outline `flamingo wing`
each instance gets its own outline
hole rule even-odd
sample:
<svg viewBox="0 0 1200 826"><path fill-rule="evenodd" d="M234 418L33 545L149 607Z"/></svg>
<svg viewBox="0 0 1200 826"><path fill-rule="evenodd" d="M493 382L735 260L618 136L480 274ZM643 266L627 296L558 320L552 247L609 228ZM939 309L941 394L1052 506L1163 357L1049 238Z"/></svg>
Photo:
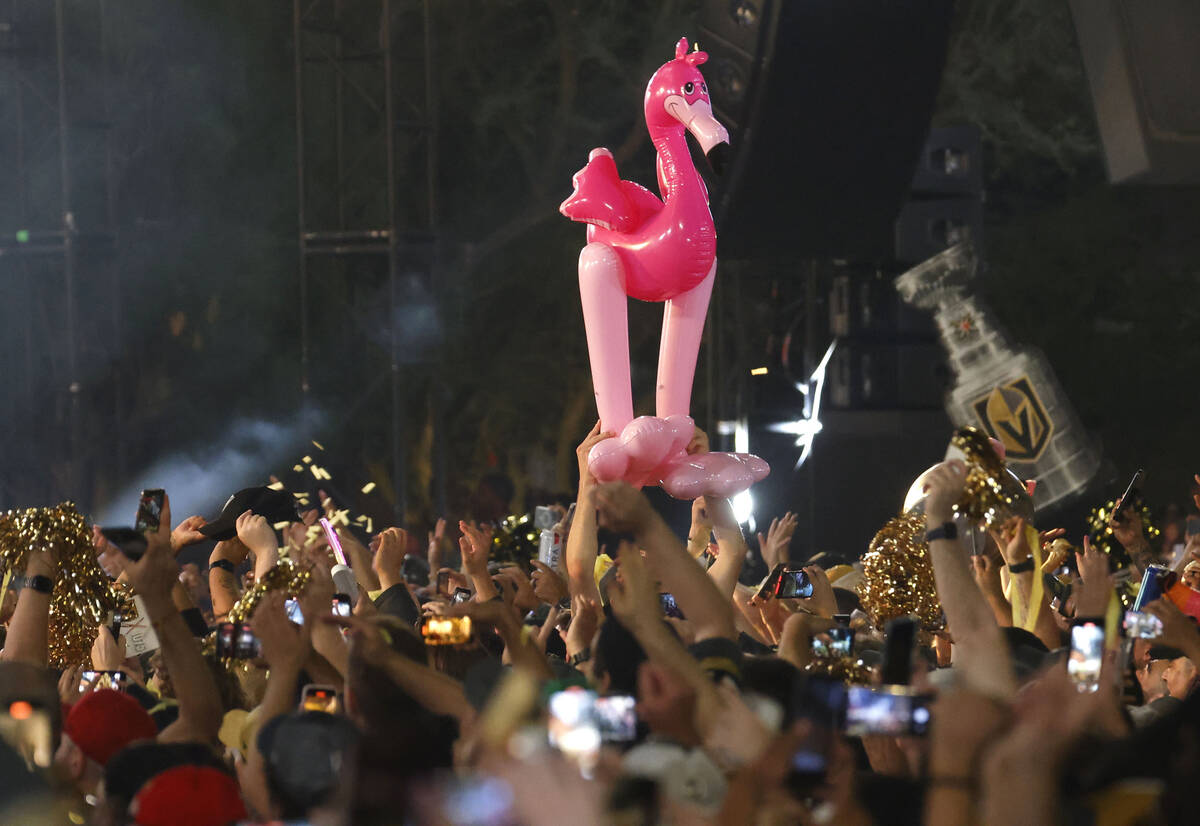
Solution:
<svg viewBox="0 0 1200 826"><path fill-rule="evenodd" d="M639 223L639 200L632 200L627 193L628 182L621 181L611 153L603 148L592 151L588 164L573 176L574 193L560 205L559 212L574 221L586 223L623 233L633 230Z"/></svg>

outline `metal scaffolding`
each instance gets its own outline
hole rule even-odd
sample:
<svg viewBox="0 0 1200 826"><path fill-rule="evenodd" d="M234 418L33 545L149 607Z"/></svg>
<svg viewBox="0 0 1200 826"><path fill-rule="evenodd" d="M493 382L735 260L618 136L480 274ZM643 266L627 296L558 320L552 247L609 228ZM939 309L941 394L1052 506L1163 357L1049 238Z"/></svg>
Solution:
<svg viewBox="0 0 1200 826"><path fill-rule="evenodd" d="M111 133L108 88L108 36L104 0L10 0L0 12L0 59L4 66L0 97L0 155L9 160L2 166L5 197L0 199L0 366L5 379L0 425L4 430L4 461L0 471L0 507L72 498L87 508L93 493L92 473L100 461L121 464L120 409L101 400L112 394L119 401L121 392L111 386L103 393L89 391L89 378L109 362L102 351L120 346L119 279L114 262L115 247Z"/></svg>
<svg viewBox="0 0 1200 826"><path fill-rule="evenodd" d="M306 405L327 406L327 399L336 398L343 423L366 405L387 385L390 391L390 456L396 522L402 525L407 507L404 385L423 379L410 364L428 363L428 358L412 352L401 322L414 291L429 298L436 309L437 219L436 187L437 143L433 64L433 37L430 0L377 0L371 3L342 0L294 0L293 14L298 204L299 287L301 307L301 387ZM343 363L363 357L380 307L387 307L378 346L387 354L386 380L366 362L366 375L358 375ZM444 508L444 476L436 460L441 451L435 443L435 498ZM439 396L436 379L430 379L430 403L437 407ZM345 314L329 311L336 304L344 304Z"/></svg>

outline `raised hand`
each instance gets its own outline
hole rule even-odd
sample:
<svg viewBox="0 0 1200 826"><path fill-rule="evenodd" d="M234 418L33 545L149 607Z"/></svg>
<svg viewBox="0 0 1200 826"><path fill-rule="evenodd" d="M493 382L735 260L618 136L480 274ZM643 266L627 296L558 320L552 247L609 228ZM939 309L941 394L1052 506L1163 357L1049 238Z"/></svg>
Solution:
<svg viewBox="0 0 1200 826"><path fill-rule="evenodd" d="M93 544L97 554L97 559L101 567L110 578L116 579L120 577L124 570L123 561L124 557L117 548L105 538L101 532L101 527L97 525L93 527Z"/></svg>
<svg viewBox="0 0 1200 826"><path fill-rule="evenodd" d="M661 621L661 611L655 586L646 569L640 554L635 549L621 555L619 562L621 576L610 584L608 592L609 601L614 613L624 626L631 630Z"/></svg>
<svg viewBox="0 0 1200 826"><path fill-rule="evenodd" d="M379 625L359 617L328 616L323 618L322 622L346 629L351 643L352 654L369 663L378 664L388 657L392 650Z"/></svg>
<svg viewBox="0 0 1200 826"><path fill-rule="evenodd" d="M404 581L402 573L403 560L406 554L408 545L408 532L400 528L392 527L378 535L378 546L372 562L373 569L378 576L381 588L386 589Z"/></svg>
<svg viewBox="0 0 1200 826"><path fill-rule="evenodd" d="M768 568L772 568L778 563L787 561L787 550L789 546L797 524L797 516L792 512L788 511L782 517L773 519L769 526L766 536L759 532L757 536L762 557Z"/></svg>
<svg viewBox="0 0 1200 826"><path fill-rule="evenodd" d="M477 526L475 522L459 521L459 527L464 536L460 539L460 548L463 560L464 568L473 576L480 572L486 575L487 563L492 543L494 531L491 526Z"/></svg>
<svg viewBox="0 0 1200 826"><path fill-rule="evenodd" d="M1112 584L1107 556L1091 545L1090 538L1086 534L1083 539L1083 551L1076 554L1077 566L1082 583L1076 596L1076 617L1103 617L1107 609Z"/></svg>
<svg viewBox="0 0 1200 826"><path fill-rule="evenodd" d="M534 593L539 600L550 605L556 605L568 596L568 587L566 582L558 573L542 562L535 560L531 563L535 568L531 575Z"/></svg>
<svg viewBox="0 0 1200 826"><path fill-rule="evenodd" d="M248 510L238 517L236 524L237 535L244 545L258 557L268 556L278 551L278 544L274 530L264 517Z"/></svg>
<svg viewBox="0 0 1200 826"><path fill-rule="evenodd" d="M623 481L597 485L592 493L593 501L598 512L600 524L615 532L636 533L646 528L655 515L653 509L643 493Z"/></svg>
<svg viewBox="0 0 1200 826"><path fill-rule="evenodd" d="M496 579L509 581L512 585L514 590L512 604L515 608L525 611L535 610L539 602L529 578L516 566L502 568L495 576Z"/></svg>
<svg viewBox="0 0 1200 826"><path fill-rule="evenodd" d="M807 605L817 615L831 619L837 612L837 604L832 585L825 570L819 565L815 564L803 567L813 587L812 597L800 601Z"/></svg>
<svg viewBox="0 0 1200 826"><path fill-rule="evenodd" d="M925 510L927 527L931 530L953 519L955 504L961 499L965 477L965 465L959 460L951 460L938 465L929 471L925 480Z"/></svg>
<svg viewBox="0 0 1200 826"><path fill-rule="evenodd" d="M288 620L284 604L285 596L277 590L266 594L256 607L250 625L261 646L261 655L271 669L290 670L299 670L310 653L311 645L311 626L298 626Z"/></svg>
<svg viewBox="0 0 1200 826"><path fill-rule="evenodd" d="M164 495L159 528L155 531L146 531L147 548L142 557L135 562L122 554L125 572L133 588L146 602L148 613L157 616L162 612L174 611L171 592L178 579L178 569L171 547L169 496Z"/></svg>
<svg viewBox="0 0 1200 826"><path fill-rule="evenodd" d="M116 671L121 670L126 658L126 642L125 637L121 636L115 641L109 627L105 625L100 625L91 650L92 665L95 670Z"/></svg>
<svg viewBox="0 0 1200 826"><path fill-rule="evenodd" d="M1200 650L1200 630L1192 619L1181 611L1176 605L1166 598L1160 598L1144 606L1142 610L1160 618L1164 629L1157 640L1158 644L1178 648L1194 659Z"/></svg>
<svg viewBox="0 0 1200 826"><path fill-rule="evenodd" d="M686 453L690 455L705 454L710 452L710 444L708 435L700 427L695 427L694 433L686 449Z"/></svg>
<svg viewBox="0 0 1200 826"><path fill-rule="evenodd" d="M615 432L601 432L601 424L599 420L576 449L576 454L580 477L580 491L597 483L589 468L588 457L591 450L594 445L605 439L615 437Z"/></svg>
<svg viewBox="0 0 1200 826"><path fill-rule="evenodd" d="M185 547L201 542L208 539L198 530L207 523L203 516L195 515L184 519L171 533L171 550L176 554Z"/></svg>
<svg viewBox="0 0 1200 826"><path fill-rule="evenodd" d="M599 603L589 597L577 595L572 599L572 610L571 621L566 633L565 644L568 655L573 655L590 647L592 640L599 625L602 612Z"/></svg>

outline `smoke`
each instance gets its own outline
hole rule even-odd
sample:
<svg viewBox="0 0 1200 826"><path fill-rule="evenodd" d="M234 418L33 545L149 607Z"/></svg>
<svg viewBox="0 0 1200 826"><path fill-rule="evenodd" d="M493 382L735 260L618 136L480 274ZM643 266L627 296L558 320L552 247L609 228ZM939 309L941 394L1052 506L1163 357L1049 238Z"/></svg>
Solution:
<svg viewBox="0 0 1200 826"><path fill-rule="evenodd" d="M232 423L223 437L188 451L174 453L158 461L140 473L109 501L97 506L98 524L110 526L132 524L141 490L148 488L164 488L170 499L172 519L175 523L188 516L198 513L212 519L226 499L238 489L268 482L268 476L299 449L321 425L325 415L314 409L299 411L290 421L280 423L257 419L238 418Z"/></svg>

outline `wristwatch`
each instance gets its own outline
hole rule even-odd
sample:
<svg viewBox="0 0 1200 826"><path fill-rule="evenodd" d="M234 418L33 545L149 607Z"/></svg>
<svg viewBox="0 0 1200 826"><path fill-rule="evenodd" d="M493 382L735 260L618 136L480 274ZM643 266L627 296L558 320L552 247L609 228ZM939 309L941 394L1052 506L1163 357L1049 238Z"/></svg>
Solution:
<svg viewBox="0 0 1200 826"><path fill-rule="evenodd" d="M35 591L45 594L51 594L54 586L54 581L49 577L42 575L33 575L35 576L15 577L13 584L21 588L30 588ZM15 580L19 580L19 586L17 581Z"/></svg>
<svg viewBox="0 0 1200 826"><path fill-rule="evenodd" d="M943 524L927 532L925 538L927 543L941 539L952 540L956 540L958 537L957 525L951 521Z"/></svg>
<svg viewBox="0 0 1200 826"><path fill-rule="evenodd" d="M1008 564L1007 566L1010 572L1015 573L1020 573L1032 571L1034 567L1034 562L1032 557L1027 557L1024 561L1014 564Z"/></svg>
<svg viewBox="0 0 1200 826"><path fill-rule="evenodd" d="M570 656L567 661L570 666L577 667L582 663L588 661L591 657L591 652L590 647L586 647L575 654Z"/></svg>

